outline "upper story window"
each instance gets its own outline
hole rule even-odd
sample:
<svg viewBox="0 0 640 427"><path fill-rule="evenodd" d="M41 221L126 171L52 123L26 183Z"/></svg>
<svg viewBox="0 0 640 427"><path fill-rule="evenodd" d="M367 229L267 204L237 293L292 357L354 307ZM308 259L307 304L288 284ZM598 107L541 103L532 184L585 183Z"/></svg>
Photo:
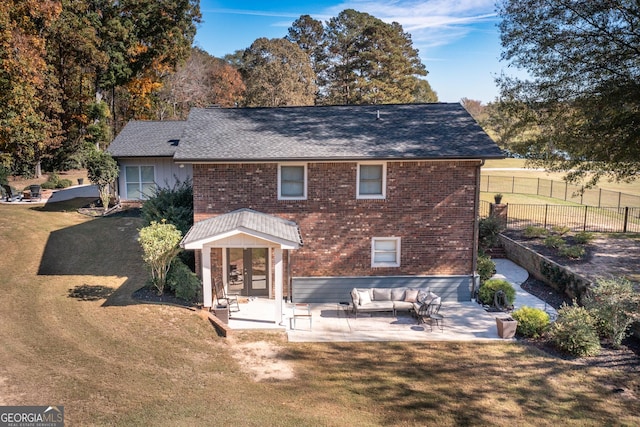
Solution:
<svg viewBox="0 0 640 427"><path fill-rule="evenodd" d="M155 189L155 171L154 166L125 166L126 198L131 200L136 199L146 199L152 195Z"/></svg>
<svg viewBox="0 0 640 427"><path fill-rule="evenodd" d="M307 169L306 164L301 164L299 165L279 165L278 172L278 199L285 200L305 200L307 197Z"/></svg>
<svg viewBox="0 0 640 427"><path fill-rule="evenodd" d="M357 188L357 199L384 199L386 196L386 164L382 163L374 164L363 163L358 165Z"/></svg>
<svg viewBox="0 0 640 427"><path fill-rule="evenodd" d="M371 258L372 262L371 263L372 267L400 267L400 237L389 237L387 238L377 237L372 238Z"/></svg>

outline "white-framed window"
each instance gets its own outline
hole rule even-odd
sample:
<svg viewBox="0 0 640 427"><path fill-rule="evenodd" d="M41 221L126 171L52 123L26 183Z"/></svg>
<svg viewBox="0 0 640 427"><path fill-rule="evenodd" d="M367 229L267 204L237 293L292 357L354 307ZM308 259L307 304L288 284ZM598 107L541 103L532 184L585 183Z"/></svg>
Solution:
<svg viewBox="0 0 640 427"><path fill-rule="evenodd" d="M149 165L139 166L125 166L126 198L130 200L139 199L139 200L146 199L152 195L155 188L155 170L154 166Z"/></svg>
<svg viewBox="0 0 640 427"><path fill-rule="evenodd" d="M386 196L386 163L359 163L357 170L357 199L384 199Z"/></svg>
<svg viewBox="0 0 640 427"><path fill-rule="evenodd" d="M371 267L400 267L401 237L372 237L371 252Z"/></svg>
<svg viewBox="0 0 640 427"><path fill-rule="evenodd" d="M306 200L307 196L307 164L281 164L278 168L278 200Z"/></svg>

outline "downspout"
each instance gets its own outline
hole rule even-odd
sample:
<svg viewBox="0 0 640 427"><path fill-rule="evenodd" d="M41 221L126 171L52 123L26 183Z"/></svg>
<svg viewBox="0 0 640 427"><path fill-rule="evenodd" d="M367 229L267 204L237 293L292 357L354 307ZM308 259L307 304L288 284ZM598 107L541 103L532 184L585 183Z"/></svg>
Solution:
<svg viewBox="0 0 640 427"><path fill-rule="evenodd" d="M485 160L482 158L480 163L477 167L475 193L475 200L474 204L475 208L474 217L473 245L472 254L472 267L473 271L471 295L473 299L476 292L480 285L479 280L479 275L477 271L478 251L479 225L480 192L481 178L481 167L485 164Z"/></svg>

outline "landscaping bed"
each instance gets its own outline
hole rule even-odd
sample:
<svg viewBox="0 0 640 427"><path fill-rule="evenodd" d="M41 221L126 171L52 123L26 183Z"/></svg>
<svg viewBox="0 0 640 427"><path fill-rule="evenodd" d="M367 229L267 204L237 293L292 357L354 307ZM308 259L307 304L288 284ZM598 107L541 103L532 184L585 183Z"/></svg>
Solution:
<svg viewBox="0 0 640 427"><path fill-rule="evenodd" d="M575 272L594 281L599 277L623 276L637 279L640 274L640 236L635 235L631 236L596 234L594 239L585 247L586 251L585 257L578 260L571 260L559 255L557 251L544 245L543 238L527 239L521 231L506 231L505 235L516 242L537 252L558 264L566 266ZM553 356L588 366L606 367L619 369L628 372L640 373L640 339L634 335L625 339L618 350L603 342L602 350L599 355L592 357L577 358L569 357L557 351L553 345L544 339L536 340L525 340L531 345ZM523 289L557 309L564 303L571 304L571 298L541 281L531 277L522 285ZM617 390L616 393L624 393L626 390ZM569 237L566 242L571 242Z"/></svg>

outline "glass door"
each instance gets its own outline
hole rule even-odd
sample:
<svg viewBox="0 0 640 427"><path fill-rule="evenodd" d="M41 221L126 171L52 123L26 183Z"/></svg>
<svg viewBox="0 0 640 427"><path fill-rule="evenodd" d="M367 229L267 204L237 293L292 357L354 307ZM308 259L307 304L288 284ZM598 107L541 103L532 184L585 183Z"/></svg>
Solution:
<svg viewBox="0 0 640 427"><path fill-rule="evenodd" d="M227 248L229 292L238 292L242 295L247 296L269 296L269 261L267 248L250 248L246 249L238 248Z"/></svg>

